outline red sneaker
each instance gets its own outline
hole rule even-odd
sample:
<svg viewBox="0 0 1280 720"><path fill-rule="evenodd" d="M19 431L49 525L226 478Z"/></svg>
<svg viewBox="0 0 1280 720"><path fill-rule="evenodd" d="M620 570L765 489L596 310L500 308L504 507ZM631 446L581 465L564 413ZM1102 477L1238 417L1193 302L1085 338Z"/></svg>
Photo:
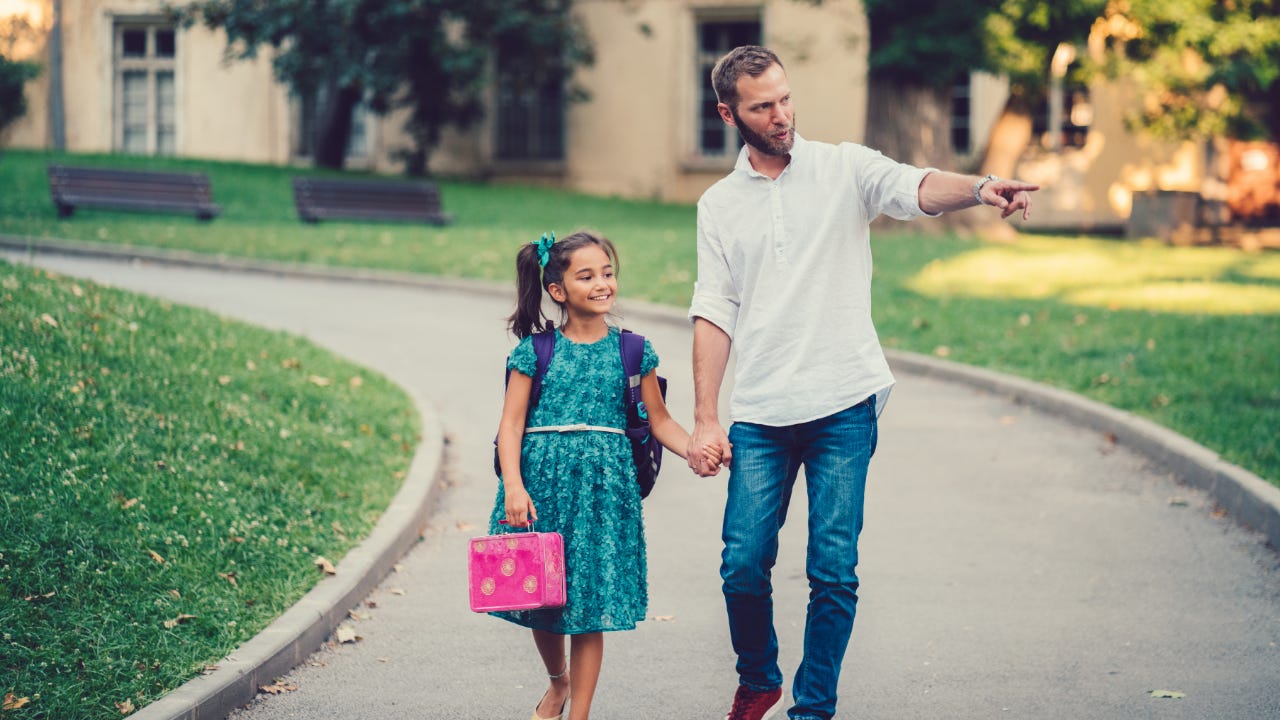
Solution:
<svg viewBox="0 0 1280 720"><path fill-rule="evenodd" d="M755 691L744 685L740 685L736 691L732 708L724 720L763 720L769 717L781 707L782 689L778 688L762 692Z"/></svg>

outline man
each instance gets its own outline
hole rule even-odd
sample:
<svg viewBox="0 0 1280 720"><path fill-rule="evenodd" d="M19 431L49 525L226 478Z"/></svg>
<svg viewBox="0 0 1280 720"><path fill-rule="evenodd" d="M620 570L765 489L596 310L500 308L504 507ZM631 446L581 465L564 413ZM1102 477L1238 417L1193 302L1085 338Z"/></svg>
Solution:
<svg viewBox="0 0 1280 720"><path fill-rule="evenodd" d="M730 472L723 530L722 579L740 683L728 719L761 720L781 706L782 682L772 608L770 575L798 468L804 466L809 503L807 573L811 590L804 634L804 657L793 679L790 719L833 718L839 673L854 621L859 583L855 572L867 469L876 444L878 414L893 380L871 320L869 222L882 213L902 220L985 204L1000 208L1002 217L1030 211L1032 185L988 176L980 178L903 165L861 145L808 142L796 134L791 93L782 63L768 48L746 45L730 52L717 63L711 75L723 121L738 130L745 143L734 170L701 196L697 214L698 276L690 312L694 330L695 425L690 444L690 466L703 477L719 471L701 459L704 444L718 445ZM727 436L718 418L718 398L731 346L737 349L737 377L731 401L732 426Z"/></svg>

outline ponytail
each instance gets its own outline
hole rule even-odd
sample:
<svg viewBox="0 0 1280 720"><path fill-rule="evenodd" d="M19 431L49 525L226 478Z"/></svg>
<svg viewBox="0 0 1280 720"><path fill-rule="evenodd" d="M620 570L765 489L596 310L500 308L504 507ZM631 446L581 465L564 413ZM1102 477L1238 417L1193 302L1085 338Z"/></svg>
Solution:
<svg viewBox="0 0 1280 720"><path fill-rule="evenodd" d="M518 339L553 328L554 324L542 313L542 270L540 266L536 246L532 243L524 243L517 254L516 263L517 289L517 303L515 311L508 319L509 328Z"/></svg>
<svg viewBox="0 0 1280 720"><path fill-rule="evenodd" d="M545 261L539 258L539 243L523 243L516 256L517 300L516 309L508 319L510 331L519 339L540 332L553 329L555 324L542 310L543 291L552 284L563 284L563 277L574 252L590 243L596 245L606 252L617 273L619 262L615 247L606 237L586 231L578 231L556 242L551 234L551 242L547 243L544 236Z"/></svg>

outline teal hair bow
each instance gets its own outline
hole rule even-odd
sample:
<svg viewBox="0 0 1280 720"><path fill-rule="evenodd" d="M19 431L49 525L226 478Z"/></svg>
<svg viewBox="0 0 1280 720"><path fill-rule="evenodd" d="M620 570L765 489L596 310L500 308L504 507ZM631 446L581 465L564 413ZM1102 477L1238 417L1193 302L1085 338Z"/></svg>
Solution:
<svg viewBox="0 0 1280 720"><path fill-rule="evenodd" d="M537 250L540 267L545 268L548 263L551 249L555 241L554 231L549 233L544 233L539 240L533 243Z"/></svg>

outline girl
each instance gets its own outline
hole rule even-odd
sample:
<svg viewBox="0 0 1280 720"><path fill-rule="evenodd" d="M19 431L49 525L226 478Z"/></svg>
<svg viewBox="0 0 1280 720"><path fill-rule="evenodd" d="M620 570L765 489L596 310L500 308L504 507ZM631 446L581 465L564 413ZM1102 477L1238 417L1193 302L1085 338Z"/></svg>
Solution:
<svg viewBox="0 0 1280 720"><path fill-rule="evenodd" d="M605 322L615 302L617 254L609 239L580 231L556 243L553 235L523 246L517 256L518 307L509 319L510 329L521 340L507 360L510 373L498 436L498 454L502 478L491 519L491 533L497 533L500 520L520 529L538 520L537 530L561 532L565 546L567 601L563 608L492 613L530 629L551 683L533 712L533 720L561 720L567 702L570 720L587 720L602 663L604 631L631 630L647 611L646 559L639 490L628 437L620 433L625 426L624 376L620 354L620 331ZM690 435L668 414L656 378L657 356L646 339L643 351L641 393L655 437L669 450L684 458ZM555 351L543 377L540 399L530 412L529 404L536 359L530 335L556 327L541 311L544 290L561 310L560 327L555 332ZM583 430L526 433L525 429L578 424L586 426ZM707 448L708 461L719 462L718 449ZM565 635L571 636L569 658L565 653Z"/></svg>

